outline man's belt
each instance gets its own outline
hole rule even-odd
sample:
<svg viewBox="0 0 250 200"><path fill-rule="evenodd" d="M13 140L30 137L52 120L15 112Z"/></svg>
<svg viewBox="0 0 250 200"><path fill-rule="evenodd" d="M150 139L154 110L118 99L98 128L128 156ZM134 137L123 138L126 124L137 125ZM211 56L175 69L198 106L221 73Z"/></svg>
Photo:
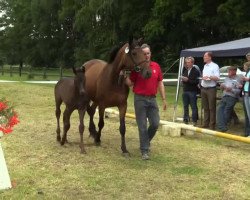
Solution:
<svg viewBox="0 0 250 200"><path fill-rule="evenodd" d="M155 95L147 95L139 94L135 94L138 96L149 98L155 98L157 96Z"/></svg>
<svg viewBox="0 0 250 200"><path fill-rule="evenodd" d="M205 87L201 86L201 88L206 90L209 89L215 89L216 87L217 86L209 87Z"/></svg>

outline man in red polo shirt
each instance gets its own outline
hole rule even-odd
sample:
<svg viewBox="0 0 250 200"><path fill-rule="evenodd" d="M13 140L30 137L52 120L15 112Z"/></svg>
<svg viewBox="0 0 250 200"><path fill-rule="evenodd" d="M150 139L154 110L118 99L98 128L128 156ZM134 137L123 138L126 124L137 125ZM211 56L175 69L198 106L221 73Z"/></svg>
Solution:
<svg viewBox="0 0 250 200"><path fill-rule="evenodd" d="M152 74L148 79L143 78L139 72L132 71L130 77L127 77L126 80L127 85L133 86L134 98L134 105L136 117L139 133L140 144L140 148L142 155L142 160L149 160L149 152L150 142L153 138L159 126L160 117L159 114L159 110L156 99L157 90L159 90L161 97L163 101L163 110L166 110L165 89L163 82L163 76L159 64L155 62L151 61L151 55L150 46L144 43L141 47L147 60L150 62L150 66ZM149 123L149 128L147 125L147 118Z"/></svg>

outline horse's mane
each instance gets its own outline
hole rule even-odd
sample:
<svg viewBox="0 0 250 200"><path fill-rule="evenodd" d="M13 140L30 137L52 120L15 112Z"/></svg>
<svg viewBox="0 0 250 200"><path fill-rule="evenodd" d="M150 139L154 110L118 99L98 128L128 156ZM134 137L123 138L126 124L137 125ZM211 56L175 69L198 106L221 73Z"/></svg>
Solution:
<svg viewBox="0 0 250 200"><path fill-rule="evenodd" d="M113 47L110 52L109 57L108 63L112 63L114 60L117 54L120 49L125 43L121 43L118 45Z"/></svg>

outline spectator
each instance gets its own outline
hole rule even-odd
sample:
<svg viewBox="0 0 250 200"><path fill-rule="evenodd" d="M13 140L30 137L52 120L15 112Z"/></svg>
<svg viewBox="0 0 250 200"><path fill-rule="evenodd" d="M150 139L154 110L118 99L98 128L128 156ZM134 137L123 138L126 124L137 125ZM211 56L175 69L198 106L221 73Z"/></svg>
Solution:
<svg viewBox="0 0 250 200"><path fill-rule="evenodd" d="M246 57L248 63L250 60L250 52L246 54Z"/></svg>
<svg viewBox="0 0 250 200"><path fill-rule="evenodd" d="M229 121L233 121L234 124L239 124L240 122L240 121L234 109L231 116L231 120ZM247 61L250 61L250 52L246 54L246 57ZM248 128L249 130L250 133L250 124Z"/></svg>
<svg viewBox="0 0 250 200"><path fill-rule="evenodd" d="M239 95L241 91L242 85L242 81L240 76L236 75L237 67L231 66L229 67L228 68L228 76L220 86L220 87L223 91L223 95L221 100L219 103L217 113L217 127L220 131L224 132L228 130L227 125L227 124L230 120L230 117L234 109L234 107L239 98Z"/></svg>
<svg viewBox="0 0 250 200"><path fill-rule="evenodd" d="M204 68L202 72L201 91L202 105L204 109L204 122L202 127L205 128L209 128L213 130L215 130L216 118L216 99L217 91L216 86L220 76L219 67L216 63L212 62L212 52L206 52L203 57L203 59L205 63Z"/></svg>
<svg viewBox="0 0 250 200"><path fill-rule="evenodd" d="M197 125L198 115L197 99L198 89L199 78L200 74L198 70L194 66L194 58L192 57L189 57L185 58L185 66L186 70L184 70L183 75L181 78L183 85L183 94L182 94L184 110L184 114L183 119L184 123L188 124L189 120L189 105L191 106L192 112L192 117L193 125L195 126Z"/></svg>
<svg viewBox="0 0 250 200"><path fill-rule="evenodd" d="M250 136L250 103L250 83L249 85L250 79L250 61L244 63L244 70L246 73L245 77L243 77L244 84L243 89L243 104L245 116L245 136L248 137Z"/></svg>
<svg viewBox="0 0 250 200"><path fill-rule="evenodd" d="M140 144L140 148L142 155L143 160L149 160L149 151L150 143L154 136L158 128L160 119L159 113L159 109L157 104L156 97L157 89L159 90L163 103L163 110L166 110L165 90L163 82L163 78L162 74L161 69L158 63L151 61L151 53L149 45L143 44L141 48L144 52L146 60L150 62L150 66L152 70L152 76L147 79L142 78L141 74L134 71L131 72L130 77L126 77L126 84L129 86L133 86L133 92L135 93L134 98L134 105L137 125L138 125ZM147 127L147 118L149 123L149 127Z"/></svg>

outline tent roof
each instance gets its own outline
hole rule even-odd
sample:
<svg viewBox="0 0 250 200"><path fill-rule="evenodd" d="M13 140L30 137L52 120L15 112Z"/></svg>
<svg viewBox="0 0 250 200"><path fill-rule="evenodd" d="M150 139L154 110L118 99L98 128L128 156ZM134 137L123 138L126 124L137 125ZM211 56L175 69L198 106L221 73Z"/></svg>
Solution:
<svg viewBox="0 0 250 200"><path fill-rule="evenodd" d="M242 56L246 55L249 51L250 53L250 37L242 39L241 39L223 43L217 44L201 47L189 49L182 50L180 56L183 57L191 56L196 57L203 57L204 53L208 51L211 51L215 57L225 57Z"/></svg>

